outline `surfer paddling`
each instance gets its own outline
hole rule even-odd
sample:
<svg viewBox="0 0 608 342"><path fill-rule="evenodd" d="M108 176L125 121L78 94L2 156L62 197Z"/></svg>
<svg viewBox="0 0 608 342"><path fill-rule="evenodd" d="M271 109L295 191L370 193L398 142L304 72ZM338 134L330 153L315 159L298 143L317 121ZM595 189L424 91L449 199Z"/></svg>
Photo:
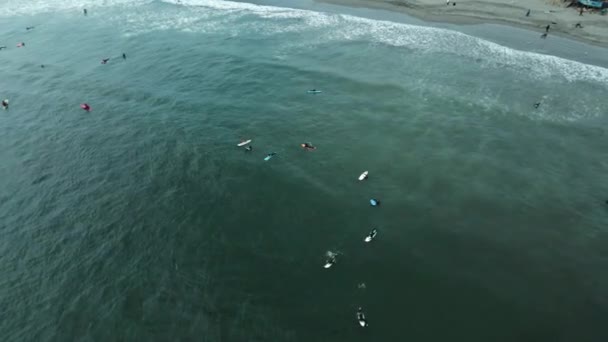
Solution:
<svg viewBox="0 0 608 342"><path fill-rule="evenodd" d="M370 242L376 237L377 233L377 228L376 230L375 228L371 230L369 234L365 237L364 241L366 242Z"/></svg>
<svg viewBox="0 0 608 342"><path fill-rule="evenodd" d="M361 327L365 327L369 325L368 324L364 313L361 307L360 306L357 310L357 315L356 313L358 323Z"/></svg>
<svg viewBox="0 0 608 342"><path fill-rule="evenodd" d="M303 143L302 142L301 147L307 150L314 150L317 148L315 147L310 143Z"/></svg>

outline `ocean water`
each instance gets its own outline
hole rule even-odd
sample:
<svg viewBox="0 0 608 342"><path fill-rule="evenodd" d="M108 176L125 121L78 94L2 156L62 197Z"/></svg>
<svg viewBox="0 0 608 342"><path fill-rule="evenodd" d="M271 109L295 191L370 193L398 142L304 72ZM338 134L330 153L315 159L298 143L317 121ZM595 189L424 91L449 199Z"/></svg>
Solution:
<svg viewBox="0 0 608 342"><path fill-rule="evenodd" d="M0 114L0 340L5 341L541 341L607 341L608 255L607 111L608 69L547 55L516 50L453 31L329 13L214 0L110 0L84 4L80 1L5 0L0 15L0 58L0 97L10 99L10 108ZM363 329L357 326L355 311L363 306L370 325ZM336 265L328 270L322 268L328 250L339 253ZM379 229L378 239L367 245L362 240L373 226ZM235 145L243 138L254 139L249 154ZM304 152L298 144L310 140L318 149ZM356 181L362 171L370 170L369 181ZM372 196L383 201L378 208L368 206ZM89 114L78 107L85 101L94 109ZM268 162L262 160L270 151L278 154ZM306 94L312 88L323 90L319 95Z"/></svg>

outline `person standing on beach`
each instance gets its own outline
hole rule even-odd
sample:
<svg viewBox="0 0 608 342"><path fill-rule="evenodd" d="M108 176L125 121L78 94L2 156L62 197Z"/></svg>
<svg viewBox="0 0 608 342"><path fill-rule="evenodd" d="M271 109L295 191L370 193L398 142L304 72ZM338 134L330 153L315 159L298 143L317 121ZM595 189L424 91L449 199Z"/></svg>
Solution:
<svg viewBox="0 0 608 342"><path fill-rule="evenodd" d="M122 53L122 57L125 61L127 58L125 53Z"/></svg>
<svg viewBox="0 0 608 342"><path fill-rule="evenodd" d="M529 8L526 14L526 17L529 17L531 12L531 11Z"/></svg>
<svg viewBox="0 0 608 342"><path fill-rule="evenodd" d="M583 16L583 12L584 10L582 6L579 10L579 16Z"/></svg>
<svg viewBox="0 0 608 342"><path fill-rule="evenodd" d="M87 16L87 9L85 9L87 8L83 9L83 12L84 16Z"/></svg>
<svg viewBox="0 0 608 342"><path fill-rule="evenodd" d="M548 33L550 29L550 27L552 26L548 25L546 27L546 33Z"/></svg>

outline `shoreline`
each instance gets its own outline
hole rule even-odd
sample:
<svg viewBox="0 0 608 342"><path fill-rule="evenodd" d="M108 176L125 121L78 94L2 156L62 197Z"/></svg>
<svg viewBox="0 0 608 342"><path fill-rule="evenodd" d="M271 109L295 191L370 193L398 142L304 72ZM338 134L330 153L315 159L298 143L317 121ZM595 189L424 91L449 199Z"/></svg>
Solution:
<svg viewBox="0 0 608 342"><path fill-rule="evenodd" d="M398 0L394 1L386 0L315 0L315 2L348 7L363 8L403 13L424 21L439 24L469 25L488 24L498 24L538 32L539 37L544 32L547 25L551 25L549 36L553 35L574 40L604 48L608 48L608 15L603 16L598 13L585 13L581 17L575 8L566 8L565 5L559 6L550 4L543 0L527 0L525 4L518 4L519 0L512 0L509 4L504 4L509 0L485 0L481 1L469 0L456 0L457 6L448 5L442 0ZM580 22L583 28L576 28L575 24ZM527 18L526 13L529 9L531 13Z"/></svg>

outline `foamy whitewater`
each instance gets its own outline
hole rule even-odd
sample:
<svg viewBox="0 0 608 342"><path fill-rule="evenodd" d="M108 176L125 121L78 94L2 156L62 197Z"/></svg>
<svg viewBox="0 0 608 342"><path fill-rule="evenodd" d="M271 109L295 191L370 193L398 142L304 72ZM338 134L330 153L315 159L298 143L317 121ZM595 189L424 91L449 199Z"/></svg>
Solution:
<svg viewBox="0 0 608 342"><path fill-rule="evenodd" d="M0 330L3 341L333 341L606 341L605 317L608 313L606 241L608 186L606 144L608 69L554 56L517 50L452 30L358 17L350 14L212 0L152 1L148 0L62 1L4 1L0 13L0 47L0 98L10 100L10 107L0 114ZM370 325L361 329L355 316L361 306ZM330 269L323 268L329 251L338 257ZM252 139L250 153L236 146L242 139ZM378 236L369 244L362 241L374 227ZM317 146L313 152L299 147L305 141ZM360 182L357 177L368 169L370 178ZM370 207L370 198L380 199L382 206ZM79 108L82 102L91 105L90 113Z"/></svg>

